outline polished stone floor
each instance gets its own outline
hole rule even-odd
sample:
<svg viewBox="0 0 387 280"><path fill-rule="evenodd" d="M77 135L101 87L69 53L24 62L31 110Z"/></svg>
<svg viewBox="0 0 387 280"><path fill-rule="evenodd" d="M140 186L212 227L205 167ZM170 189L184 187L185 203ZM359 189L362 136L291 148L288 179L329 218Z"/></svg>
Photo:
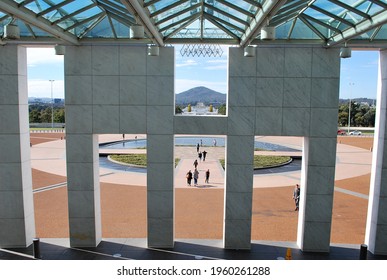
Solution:
<svg viewBox="0 0 387 280"><path fill-rule="evenodd" d="M68 239L40 239L39 244L40 260L110 260L119 259L123 260L127 259L138 260L193 260L197 259L212 260L276 260L285 257L289 247L291 250L291 260L358 260L360 257L360 246L352 245L332 244L329 253L311 253L303 252L297 248L296 244L292 242L266 242L268 241L253 242L250 250L230 250L222 249L222 240L176 240L174 249L158 249L146 247L146 239L105 239L95 248L69 248ZM34 259L34 246L32 245L27 248L16 248L0 249L0 259L5 260L21 260ZM367 257L368 260L387 260L387 256L380 256L374 255L368 252Z"/></svg>

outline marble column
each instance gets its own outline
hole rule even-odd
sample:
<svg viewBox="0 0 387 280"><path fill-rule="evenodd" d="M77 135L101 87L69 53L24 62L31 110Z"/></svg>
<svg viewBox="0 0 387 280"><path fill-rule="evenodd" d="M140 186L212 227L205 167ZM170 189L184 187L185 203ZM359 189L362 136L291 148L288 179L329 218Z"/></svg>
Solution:
<svg viewBox="0 0 387 280"><path fill-rule="evenodd" d="M30 245L35 235L35 230L30 153L27 81L27 61L26 48L13 45L9 45L0 47L0 163L0 247L25 247Z"/></svg>
<svg viewBox="0 0 387 280"><path fill-rule="evenodd" d="M255 101L256 61L255 57L243 57L243 49L230 48L229 53L229 78L228 111L227 143L226 152L226 171L224 223L224 247L228 249L250 249L251 245L252 194L253 178L254 133L255 111Z"/></svg>
<svg viewBox="0 0 387 280"><path fill-rule="evenodd" d="M94 91L101 92L98 88L98 83L105 77L99 77L102 79L93 79L93 69L97 68L92 63L92 47L68 47L66 50L65 61L65 75L66 89L65 93L66 101L66 148L69 214L70 247L94 247L98 245L101 240L101 217L100 196L99 173L98 135L93 134L97 118L93 119L93 102L97 103L97 107L102 101L98 94L93 95ZM94 115L107 119L106 113L102 110Z"/></svg>
<svg viewBox="0 0 387 280"><path fill-rule="evenodd" d="M295 136L304 137L303 160L301 182L301 200L299 213L297 242L302 250L307 251L325 252L329 251L335 168L337 121L337 108L339 93L339 81L340 59L337 49L328 50L318 47L297 47L266 46L257 48L255 135Z"/></svg>
<svg viewBox="0 0 387 280"><path fill-rule="evenodd" d="M376 118L374 141L373 158L371 176L368 211L366 226L365 242L368 246L369 251L375 254L387 255L387 146L387 74L387 51L380 51L379 71Z"/></svg>
<svg viewBox="0 0 387 280"><path fill-rule="evenodd" d="M310 96L309 100L310 104L310 114L308 131L304 134L303 157L301 180L301 192L300 209L298 225L298 236L297 243L303 251L318 252L329 252L334 188L334 184L336 157L337 129L337 120L338 114L337 107L339 96L339 78L340 60L338 51L334 49L329 50L318 48L313 48L311 58Z"/></svg>
<svg viewBox="0 0 387 280"><path fill-rule="evenodd" d="M147 200L148 234L148 247L167 248L172 248L174 245L174 190L173 186L174 164L174 132L173 125L174 103L174 48L160 48L160 56L147 56L147 79L146 83L147 111L146 125L147 129Z"/></svg>

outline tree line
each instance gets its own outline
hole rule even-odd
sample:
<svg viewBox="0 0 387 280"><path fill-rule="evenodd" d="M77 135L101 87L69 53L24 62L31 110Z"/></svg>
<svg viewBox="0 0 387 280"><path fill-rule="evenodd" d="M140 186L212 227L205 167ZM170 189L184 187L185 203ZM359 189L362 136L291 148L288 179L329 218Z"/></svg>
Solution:
<svg viewBox="0 0 387 280"><path fill-rule="evenodd" d="M33 104L29 105L29 122L32 123L51 123L52 119L52 109L51 104ZM55 104L53 107L53 119L54 123L65 123L65 109L63 104L59 105Z"/></svg>
<svg viewBox="0 0 387 280"><path fill-rule="evenodd" d="M350 102L351 106L349 106L349 102L347 103L343 103L339 105L338 120L338 126L348 126L348 123L352 127L375 127L375 121L376 109L374 106L370 106L366 103L361 103L354 101ZM350 123L349 120L349 114L350 116Z"/></svg>
<svg viewBox="0 0 387 280"><path fill-rule="evenodd" d="M351 101L351 109L349 110L349 102L340 104L338 110L338 126L348 126L348 121L349 111L351 117L350 122L350 126L357 127L375 127L375 120L376 108L367 104ZM52 117L52 111L51 104L30 104L29 107L29 119L30 123L51 123ZM54 123L65 123L65 109L63 104L54 104L53 108L54 118ZM226 115L226 104L223 104L218 107L218 113L222 115ZM175 113L182 113L182 108L177 105L175 109Z"/></svg>

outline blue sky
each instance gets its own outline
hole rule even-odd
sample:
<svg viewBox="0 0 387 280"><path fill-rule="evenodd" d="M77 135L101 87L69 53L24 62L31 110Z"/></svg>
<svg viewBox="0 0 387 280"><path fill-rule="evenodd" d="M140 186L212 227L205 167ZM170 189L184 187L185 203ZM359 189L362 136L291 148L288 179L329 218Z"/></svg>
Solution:
<svg viewBox="0 0 387 280"><path fill-rule="evenodd" d="M222 93L227 93L227 68L228 52L227 47L223 47L223 53L222 57L211 58L205 57L182 57L180 54L180 46L176 46L176 69L175 91L179 93L197 86L205 86ZM356 98L361 97L376 98L378 70L378 63L379 55L378 51L352 51L352 58L341 59L341 67L340 98ZM28 51L28 88L30 97L51 97L51 84L48 80L55 80L53 84L53 98L64 98L64 79L63 56L55 56L53 48L30 48Z"/></svg>

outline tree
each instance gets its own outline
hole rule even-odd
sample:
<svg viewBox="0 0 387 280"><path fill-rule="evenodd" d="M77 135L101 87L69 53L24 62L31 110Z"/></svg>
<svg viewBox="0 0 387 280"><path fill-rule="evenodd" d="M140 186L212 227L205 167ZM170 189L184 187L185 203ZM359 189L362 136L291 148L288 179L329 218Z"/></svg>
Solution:
<svg viewBox="0 0 387 280"><path fill-rule="evenodd" d="M352 101L350 109L349 111L349 104L347 103L339 105L338 120L338 126L348 126L348 117L350 112L350 121L349 125L352 127L374 127L375 123L375 108L363 103L363 104L356 102Z"/></svg>
<svg viewBox="0 0 387 280"><path fill-rule="evenodd" d="M182 114L183 110L182 109L179 105L176 105L175 108L175 114Z"/></svg>
<svg viewBox="0 0 387 280"><path fill-rule="evenodd" d="M222 104L218 109L218 114L225 115L226 115L226 104Z"/></svg>
<svg viewBox="0 0 387 280"><path fill-rule="evenodd" d="M51 119L52 117L51 113L51 109L52 108L48 107L43 110L42 110L40 114L40 118L42 123L51 123Z"/></svg>
<svg viewBox="0 0 387 280"><path fill-rule="evenodd" d="M36 109L31 110L29 114L29 122L32 123L40 123L41 121L40 116L40 112L39 110L35 108Z"/></svg>
<svg viewBox="0 0 387 280"><path fill-rule="evenodd" d="M57 108L55 109L54 110L54 122L57 123L65 123L65 112L64 108Z"/></svg>

